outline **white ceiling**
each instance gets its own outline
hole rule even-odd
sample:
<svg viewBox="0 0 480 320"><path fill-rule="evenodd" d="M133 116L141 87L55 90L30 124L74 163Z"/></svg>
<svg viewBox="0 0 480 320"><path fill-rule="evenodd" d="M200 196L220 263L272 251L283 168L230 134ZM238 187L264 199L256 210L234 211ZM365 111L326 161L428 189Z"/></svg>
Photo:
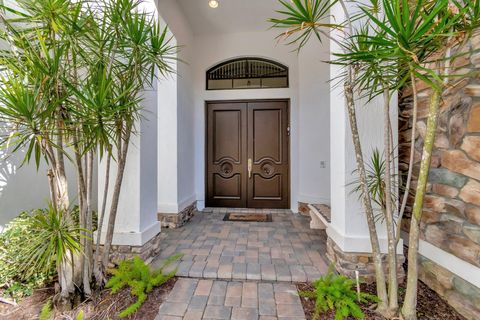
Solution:
<svg viewBox="0 0 480 320"><path fill-rule="evenodd" d="M210 8L208 4L208 0L177 0L180 4L193 29L194 33L200 35L208 34L229 33L256 31L267 30L271 25L266 19L280 16L274 12L281 7L278 0L219 0L219 7L215 9Z"/></svg>

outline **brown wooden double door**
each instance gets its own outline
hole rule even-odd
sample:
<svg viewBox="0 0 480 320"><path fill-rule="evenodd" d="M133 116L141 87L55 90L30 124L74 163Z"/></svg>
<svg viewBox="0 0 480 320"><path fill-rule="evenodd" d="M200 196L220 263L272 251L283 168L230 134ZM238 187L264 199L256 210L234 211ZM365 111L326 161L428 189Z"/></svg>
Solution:
<svg viewBox="0 0 480 320"><path fill-rule="evenodd" d="M206 206L214 207L267 208L289 208L289 118L288 101L284 100L268 101L212 102L207 103L207 163L206 168L207 182Z"/></svg>

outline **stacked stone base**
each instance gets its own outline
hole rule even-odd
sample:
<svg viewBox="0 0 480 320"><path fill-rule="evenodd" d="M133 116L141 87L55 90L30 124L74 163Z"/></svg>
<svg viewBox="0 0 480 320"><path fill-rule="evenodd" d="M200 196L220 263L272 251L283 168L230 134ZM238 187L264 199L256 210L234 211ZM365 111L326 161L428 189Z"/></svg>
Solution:
<svg viewBox="0 0 480 320"><path fill-rule="evenodd" d="M179 213L158 213L158 218L163 228L170 228L174 229L182 227L185 224L194 216L197 209L195 202L183 210Z"/></svg>
<svg viewBox="0 0 480 320"><path fill-rule="evenodd" d="M467 319L472 320L476 320L480 319L480 289L472 284L459 277L453 273L430 260L422 256L419 256L419 279L422 281L446 300L454 308Z"/></svg>
<svg viewBox="0 0 480 320"><path fill-rule="evenodd" d="M355 278L355 271L359 272L361 280L368 283L371 283L375 281L375 270L373 262L372 254L368 253L359 253L343 252L335 243L332 239L328 238L327 243L327 257L339 273L353 279ZM402 255L398 255L397 258L398 263L397 270L397 276L400 283L405 279L405 271L403 268L403 264L406 258ZM387 255L382 255L382 259L385 271L388 272Z"/></svg>
<svg viewBox="0 0 480 320"><path fill-rule="evenodd" d="M160 253L160 244L162 240L166 235L162 233L157 234L157 235L142 246L116 245L112 245L110 253L110 259L112 266L117 265L120 261L133 258L133 257L138 256L148 264L152 262L155 257ZM99 249L102 254L103 252L103 246L100 246Z"/></svg>
<svg viewBox="0 0 480 320"><path fill-rule="evenodd" d="M310 217L310 210L308 206L309 205L308 203L298 202L298 208L299 214L304 215L302 216Z"/></svg>

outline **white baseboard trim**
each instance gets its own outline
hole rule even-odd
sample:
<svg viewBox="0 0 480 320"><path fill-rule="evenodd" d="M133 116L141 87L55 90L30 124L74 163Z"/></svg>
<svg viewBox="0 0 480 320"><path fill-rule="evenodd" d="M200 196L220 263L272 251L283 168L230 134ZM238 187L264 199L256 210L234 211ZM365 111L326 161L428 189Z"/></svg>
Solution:
<svg viewBox="0 0 480 320"><path fill-rule="evenodd" d="M200 212L201 211L205 209L205 201L203 200L197 200L197 208Z"/></svg>
<svg viewBox="0 0 480 320"><path fill-rule="evenodd" d="M459 258L454 255L443 250L435 246L424 240L420 240L419 245L419 253L423 256L441 266L477 287L480 288L480 268L469 263Z"/></svg>
<svg viewBox="0 0 480 320"><path fill-rule="evenodd" d="M348 235L340 233L330 223L326 231L328 236L338 245L341 250L345 252L358 253L367 253L371 252L371 244L369 236ZM380 237L379 240L380 248L382 253L386 253L388 250L388 240L386 236L384 237ZM397 247L397 254L403 254L403 242L401 238Z"/></svg>
<svg viewBox="0 0 480 320"><path fill-rule="evenodd" d="M475 286L480 288L480 268L469 263L457 257L456 256L437 247L424 240L419 240L419 253L423 256L446 269ZM408 247L409 234L403 231L402 232L402 238Z"/></svg>
<svg viewBox="0 0 480 320"><path fill-rule="evenodd" d="M161 226L159 221L155 221L152 225L148 227L144 230L140 232L114 232L112 244L115 245L138 246L142 246L157 235L157 234L161 232ZM101 243L104 243L106 235L106 231L102 233L100 238ZM97 231L94 234L94 239L96 239Z"/></svg>
<svg viewBox="0 0 480 320"><path fill-rule="evenodd" d="M328 198L313 196L299 194L297 200L299 202L310 204L323 204L330 205L330 198Z"/></svg>
<svg viewBox="0 0 480 320"><path fill-rule="evenodd" d="M160 213L169 213L167 214L174 213L178 213L178 204L176 203L159 203L158 206L157 211Z"/></svg>
<svg viewBox="0 0 480 320"><path fill-rule="evenodd" d="M159 213L174 214L180 213L183 210L195 202L196 202L196 195L192 195L182 200L177 203L159 203L157 207L157 210Z"/></svg>
<svg viewBox="0 0 480 320"><path fill-rule="evenodd" d="M479 288L480 288L480 268L469 263L448 252L441 249L423 240L419 240L419 253L423 256L453 273L468 282ZM402 237L408 247L409 234L402 231Z"/></svg>
<svg viewBox="0 0 480 320"><path fill-rule="evenodd" d="M186 198L181 201L180 200L178 211L179 212L183 211L183 210L191 205L195 202L196 202L196 195L194 194Z"/></svg>

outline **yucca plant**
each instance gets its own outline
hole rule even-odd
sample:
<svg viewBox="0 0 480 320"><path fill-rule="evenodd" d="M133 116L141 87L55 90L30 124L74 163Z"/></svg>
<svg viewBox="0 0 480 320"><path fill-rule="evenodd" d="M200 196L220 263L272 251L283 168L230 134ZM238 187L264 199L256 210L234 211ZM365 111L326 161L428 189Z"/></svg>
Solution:
<svg viewBox="0 0 480 320"><path fill-rule="evenodd" d="M374 148L371 153L366 165L367 177L368 186L372 201L376 205L376 209L381 212L376 216L376 220L383 222L385 218L386 208L385 173L386 169L386 160L383 153L378 150L378 148ZM348 184L352 187L352 193L356 194L360 197L362 197L362 189L358 179L357 178ZM391 193L391 201L395 202L397 198L397 193ZM357 170L354 170L352 175L357 176ZM394 181L396 181L396 175L392 175ZM396 187L393 188L395 191Z"/></svg>
<svg viewBox="0 0 480 320"><path fill-rule="evenodd" d="M47 210L38 210L33 216L30 226L30 230L33 234L29 243L25 244L25 247L21 249L21 254L24 258L24 264L20 267L20 271L24 274L24 278L27 278L38 272L47 273L51 270L51 266L55 265L61 277L61 266L65 261L72 262L73 255L81 251L80 243L81 231L73 222L63 217L67 213L57 210L50 204Z"/></svg>
<svg viewBox="0 0 480 320"><path fill-rule="evenodd" d="M473 14L473 20L464 17L470 12L474 12L479 9L477 1L418 1L413 3L405 0L388 1L382 0L382 9L383 17L376 16L364 8L361 9L369 20L369 32L356 39L366 45L384 49L371 52L352 50L352 54L348 53L341 58L347 57L352 62L367 65L376 64L383 67L394 67L397 72L397 78L393 86L383 85L384 111L386 116L388 112L389 97L393 91L404 85L408 79L415 82L418 78L432 88L428 121L420 172L415 197L412 222L410 233L408 285L402 314L405 319L415 319L416 294L418 277L417 264L419 225L423 208L423 202L433 148L442 92L449 82L451 61L455 58L452 54L452 48L468 37L468 32L477 26L480 21L475 21L477 14ZM396 282L392 283L396 275L392 273L389 280L389 308L396 313L398 304L398 290ZM395 235L393 224L387 222L389 245L389 259L393 262L393 255L399 234ZM384 76L373 73L363 73L366 79L364 90L375 92L375 80ZM385 129L385 146L389 150L388 130ZM385 128L387 128L389 119L385 118ZM386 171L386 183L389 179L389 175ZM386 165L387 172L390 165Z"/></svg>
<svg viewBox="0 0 480 320"><path fill-rule="evenodd" d="M370 100L379 96L383 96L384 130L384 147L387 158L385 169L385 200L389 263L389 290L387 307L383 273L381 263L375 260L377 287L377 291L381 301L378 310L386 316L391 317L398 313L398 291L396 281L396 248L399 230L395 233L393 215L392 191L394 186L392 182L393 167L391 129L389 116L391 95L409 81L415 86L415 80L421 80L432 87L432 92L422 161L415 199L410 235L408 285L402 314L405 319L415 319L417 273L417 261L419 228L425 191L438 116L441 93L452 77L450 70L451 61L456 57L452 52L452 48L468 38L471 31L479 25L480 5L478 0L455 1L443 0L435 1L421 0L412 2L407 0L376 0L368 2L354 1L353 4L360 13L351 18L344 1L336 1L344 8L347 19L344 40L334 39L343 51L336 53L338 58L332 63L344 64L346 72L342 77L345 82L345 92L354 142L360 184L367 218L374 257L379 254L377 234L372 217L368 179L363 161L356 120L353 97L353 90L357 90L360 96ZM304 34L313 32L308 28L318 28L311 14L298 15L298 12L309 12L319 3L330 2L318 0L297 0L280 12L285 18L272 20L276 25ZM354 31L351 21L355 19L359 21L361 26ZM298 41L299 48L306 43ZM466 75L454 75L458 78ZM402 213L406 205L402 204Z"/></svg>
<svg viewBox="0 0 480 320"><path fill-rule="evenodd" d="M292 5L284 1L279 1L284 9L276 12L282 17L268 20L277 28L287 30L276 38L281 38L285 35L290 37L297 33L296 39L288 44L295 44L300 49L310 37L312 33L316 34L318 39L327 38L336 43L345 54L348 49L348 44L344 41L354 34L353 21L358 17L352 17L347 7L347 2L343 0L292 0ZM378 309L381 314L387 314L387 304L388 300L385 276L381 256L380 244L378 237L374 211L368 188L367 174L359 132L356 111L356 104L354 91L356 82L355 65L346 63L345 74L342 79L346 102L346 106L351 132L360 184L362 191L362 199L368 226L376 279L377 293L379 300ZM331 18L329 9L336 5L340 5L347 20L337 25L325 24L325 20ZM345 40L330 36L330 32L337 29L341 29ZM329 8L321 11L323 15L319 15L315 13L315 8Z"/></svg>
<svg viewBox="0 0 480 320"><path fill-rule="evenodd" d="M142 91L152 86L156 78L171 73L170 60L175 57L176 47L171 45L167 27L160 25L153 12L147 12L140 8L141 1L120 0L100 1L93 6L86 0L19 0L15 4L1 6L0 19L1 24L0 39L7 44L7 49L0 51L1 76L0 81L0 121L9 127L9 135L0 138L0 145L10 152L25 150L25 161L46 162L49 168L49 183L53 208L61 213L65 223L72 221L69 211L70 203L65 165L67 161L72 162L76 170L77 196L80 212L79 227L81 231L81 255L77 254L62 267L61 288L61 299L67 306L72 300L72 294L78 289L87 295L91 292L90 284L94 268L98 284L103 285L105 280L104 273L108 262L119 199L131 136L136 133L135 124L141 120ZM102 264L95 263L101 259L93 258L93 246L91 237L86 236L93 228L92 212L93 174L94 161L96 155L107 158L104 199L100 212L98 234L102 233L104 215L108 210L109 216ZM109 208L107 208L108 186L111 158L118 164Z"/></svg>

